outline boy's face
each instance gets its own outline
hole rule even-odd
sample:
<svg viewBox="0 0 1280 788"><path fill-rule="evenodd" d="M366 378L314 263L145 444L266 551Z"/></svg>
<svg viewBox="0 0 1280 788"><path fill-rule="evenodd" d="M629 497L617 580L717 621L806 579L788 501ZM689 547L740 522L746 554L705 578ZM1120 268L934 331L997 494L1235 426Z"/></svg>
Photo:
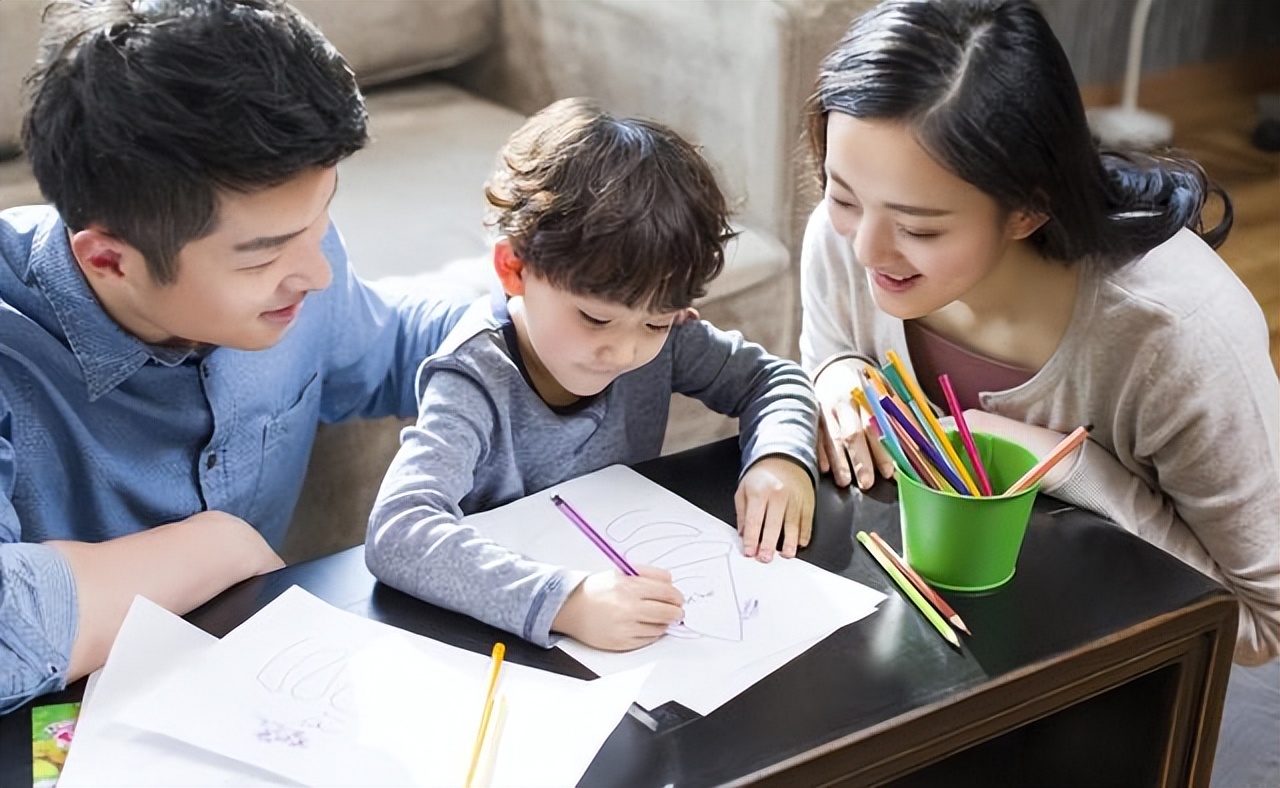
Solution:
<svg viewBox="0 0 1280 788"><path fill-rule="evenodd" d="M542 399L553 405L567 404L579 398L597 394L622 374L645 365L657 356L680 312L650 312L575 294L556 287L527 269L523 269L521 298L512 300L511 310L525 363Z"/></svg>
<svg viewBox="0 0 1280 788"><path fill-rule="evenodd" d="M221 193L215 231L185 245L178 254L176 279L165 285L151 281L136 250L126 251L119 266L126 273L114 277L90 276L94 289L110 315L130 332L149 344L207 344L245 350L262 350L278 343L298 316L307 293L326 288L332 280L332 270L319 245L329 225L328 206L336 186L335 168L310 170L278 186L247 194Z"/></svg>

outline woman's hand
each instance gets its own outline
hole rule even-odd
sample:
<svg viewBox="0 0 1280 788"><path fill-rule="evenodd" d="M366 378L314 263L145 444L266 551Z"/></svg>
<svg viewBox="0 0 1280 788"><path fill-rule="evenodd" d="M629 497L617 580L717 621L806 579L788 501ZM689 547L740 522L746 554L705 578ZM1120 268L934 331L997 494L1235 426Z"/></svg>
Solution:
<svg viewBox="0 0 1280 788"><path fill-rule="evenodd" d="M876 469L886 478L893 477L894 465L891 458L880 443L866 430L862 415L851 399L850 391L861 383L856 372L865 363L854 358L828 365L814 382L819 403L818 460L821 473L830 473L838 486L848 486L855 478L860 489L867 489L874 483Z"/></svg>

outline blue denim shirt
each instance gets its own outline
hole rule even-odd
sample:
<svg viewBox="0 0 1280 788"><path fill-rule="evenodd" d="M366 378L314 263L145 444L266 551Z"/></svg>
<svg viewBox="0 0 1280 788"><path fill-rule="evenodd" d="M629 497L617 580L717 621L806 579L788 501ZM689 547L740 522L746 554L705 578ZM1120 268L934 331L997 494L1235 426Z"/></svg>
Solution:
<svg viewBox="0 0 1280 788"><path fill-rule="evenodd" d="M278 550L299 494L318 422L416 412L414 378L418 363L434 351L465 308L409 292L394 293L358 279L350 270L340 235L330 226L322 247L334 271L332 286L309 296L293 327L275 347L254 353L219 347L205 353L146 345L117 325L101 308L70 254L65 226L51 207L32 206L0 212L0 713L63 685L77 622L76 590L67 564L44 540L102 541L182 519L202 510L222 510L245 519Z"/></svg>

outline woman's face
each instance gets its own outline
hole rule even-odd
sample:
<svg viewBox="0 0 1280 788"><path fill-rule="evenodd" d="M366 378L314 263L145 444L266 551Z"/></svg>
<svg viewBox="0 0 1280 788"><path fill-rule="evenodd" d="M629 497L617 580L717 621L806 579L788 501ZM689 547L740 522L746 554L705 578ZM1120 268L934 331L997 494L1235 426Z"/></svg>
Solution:
<svg viewBox="0 0 1280 788"><path fill-rule="evenodd" d="M919 145L910 127L891 121L858 119L834 111L828 116L825 199L834 228L850 241L858 261L865 267L871 291L879 309L902 320L923 317L955 301L978 298L1020 233L1013 216L988 195L941 166Z"/></svg>

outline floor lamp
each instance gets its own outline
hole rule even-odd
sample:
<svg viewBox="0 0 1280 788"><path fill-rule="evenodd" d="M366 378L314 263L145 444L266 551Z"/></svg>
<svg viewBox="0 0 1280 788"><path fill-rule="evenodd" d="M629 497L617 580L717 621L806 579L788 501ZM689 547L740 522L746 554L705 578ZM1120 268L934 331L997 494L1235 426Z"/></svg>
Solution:
<svg viewBox="0 0 1280 788"><path fill-rule="evenodd" d="M1172 140L1173 124L1168 117L1142 109L1137 106L1138 85L1140 80L1145 29L1152 0L1136 0L1130 31L1129 44L1120 105L1093 109L1088 112L1089 125L1094 135L1105 146L1148 150L1169 144Z"/></svg>

